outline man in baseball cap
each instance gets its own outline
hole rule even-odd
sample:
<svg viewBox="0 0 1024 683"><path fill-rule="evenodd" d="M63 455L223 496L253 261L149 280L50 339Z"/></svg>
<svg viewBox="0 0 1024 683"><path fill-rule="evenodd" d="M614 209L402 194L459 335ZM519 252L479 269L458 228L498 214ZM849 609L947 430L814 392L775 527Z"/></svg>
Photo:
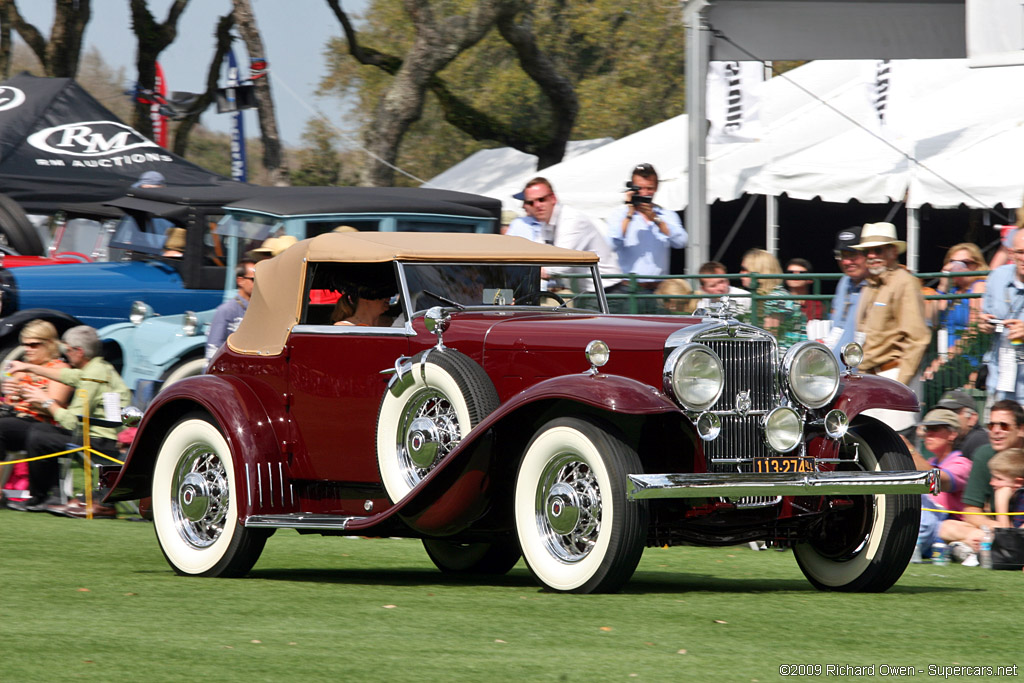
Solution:
<svg viewBox="0 0 1024 683"><path fill-rule="evenodd" d="M978 424L979 418L977 403L973 397L963 390L952 390L943 394L935 407L949 409L955 412L959 418L958 436L954 444L954 448L961 451L965 457L973 459L973 453L978 447L986 445L989 441L987 432Z"/></svg>
<svg viewBox="0 0 1024 683"><path fill-rule="evenodd" d="M838 264L844 275L838 282L835 295L831 303L830 319L832 328L824 343L831 348L836 358L840 360L840 352L845 345L855 341L856 317L861 290L864 285L867 272L865 254L852 246L860 241L861 226L853 226L841 230L836 234L835 254Z"/></svg>
<svg viewBox="0 0 1024 683"><path fill-rule="evenodd" d="M939 407L930 410L917 425L923 432L924 448L933 456L927 459L907 441L908 447L916 469L920 471L938 469L940 478L940 493L935 495L922 494L922 508L917 547L921 557L929 556L932 544L938 540L938 529L942 522L956 512L963 510L962 494L972 467L972 462L953 447L960 425L959 418L953 410ZM960 518L956 514L951 517Z"/></svg>

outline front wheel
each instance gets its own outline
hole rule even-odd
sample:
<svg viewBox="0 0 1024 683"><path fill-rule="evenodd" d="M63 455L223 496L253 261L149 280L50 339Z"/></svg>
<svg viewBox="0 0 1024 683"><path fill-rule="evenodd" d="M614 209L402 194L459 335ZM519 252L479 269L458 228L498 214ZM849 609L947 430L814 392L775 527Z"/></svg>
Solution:
<svg viewBox="0 0 1024 683"><path fill-rule="evenodd" d="M237 492L232 455L222 433L205 414L192 414L179 421L164 438L157 455L152 484L152 511L155 530L163 554L175 572L182 575L236 577L246 574L259 558L269 533L265 530L246 529L238 521Z"/></svg>
<svg viewBox="0 0 1024 683"><path fill-rule="evenodd" d="M626 474L643 472L636 452L604 425L586 418L559 418L546 423L532 439L519 466L515 484L514 503L515 524L523 556L531 572L539 583L554 591L583 593L612 592L620 588L633 574L642 554L646 538L648 511L646 501L628 501L626 494Z"/></svg>
<svg viewBox="0 0 1024 683"><path fill-rule="evenodd" d="M920 496L909 494L878 494L852 497L852 506L828 512L820 524L813 528L808 539L794 546L794 554L800 568L809 581L818 589L846 592L882 592L891 587L901 576L908 565L916 543L920 519ZM859 454L859 469L870 471L906 471L915 469L913 460L896 434L886 426L873 420L851 428L842 446L842 457L852 459L854 453Z"/></svg>

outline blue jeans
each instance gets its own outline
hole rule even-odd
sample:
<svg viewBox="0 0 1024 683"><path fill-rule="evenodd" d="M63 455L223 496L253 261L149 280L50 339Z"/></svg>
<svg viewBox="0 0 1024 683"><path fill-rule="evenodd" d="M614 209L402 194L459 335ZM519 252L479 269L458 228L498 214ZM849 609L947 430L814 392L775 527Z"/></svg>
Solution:
<svg viewBox="0 0 1024 683"><path fill-rule="evenodd" d="M922 509L917 546L923 558L930 557L932 545L939 540L938 531L941 523L949 517L949 513L932 511ZM935 503L927 494L923 494L921 502L923 508L934 508L938 507Z"/></svg>

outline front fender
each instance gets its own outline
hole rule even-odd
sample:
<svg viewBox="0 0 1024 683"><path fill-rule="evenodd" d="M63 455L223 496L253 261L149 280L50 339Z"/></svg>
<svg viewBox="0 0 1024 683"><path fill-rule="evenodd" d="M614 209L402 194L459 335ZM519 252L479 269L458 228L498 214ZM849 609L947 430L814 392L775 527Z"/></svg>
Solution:
<svg viewBox="0 0 1024 683"><path fill-rule="evenodd" d="M621 376L589 373L556 377L539 383L519 393L482 420L441 463L424 478L423 482L399 503L392 512L399 514L408 525L425 534L438 535L453 534L468 526L487 510L492 497L509 486L496 481L492 460L508 444L494 443L493 428L517 419L517 415L539 402L570 401L580 407L588 406L603 411L634 415L653 415L667 413L681 413L680 408L666 396L649 385ZM508 462L503 462L503 468L514 472L521 454L504 452Z"/></svg>
<svg viewBox="0 0 1024 683"><path fill-rule="evenodd" d="M869 409L878 408L915 412L920 410L920 400L908 387L894 380L873 375L861 375L847 374L842 376L836 398L833 402L832 408L843 410L851 420L857 415Z"/></svg>
<svg viewBox="0 0 1024 683"><path fill-rule="evenodd" d="M194 412L205 412L217 423L233 455L236 482L238 511L241 519L258 512L277 513L293 511L293 501L283 485L288 478L284 415L271 415L249 386L233 377L204 375L180 380L159 393L146 412L132 446L107 498L108 501L130 500L150 495L152 475L158 452L165 436L182 417Z"/></svg>

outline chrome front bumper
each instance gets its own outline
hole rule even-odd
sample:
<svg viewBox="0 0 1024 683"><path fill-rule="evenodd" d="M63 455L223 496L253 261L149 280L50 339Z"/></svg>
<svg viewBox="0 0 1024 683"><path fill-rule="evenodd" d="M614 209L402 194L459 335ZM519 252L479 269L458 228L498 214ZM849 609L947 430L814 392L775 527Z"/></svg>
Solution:
<svg viewBox="0 0 1024 683"><path fill-rule="evenodd" d="M787 474L720 473L628 474L627 497L632 500L664 498L690 498L764 496L905 494L938 493L940 485L939 470L926 471L847 471Z"/></svg>

